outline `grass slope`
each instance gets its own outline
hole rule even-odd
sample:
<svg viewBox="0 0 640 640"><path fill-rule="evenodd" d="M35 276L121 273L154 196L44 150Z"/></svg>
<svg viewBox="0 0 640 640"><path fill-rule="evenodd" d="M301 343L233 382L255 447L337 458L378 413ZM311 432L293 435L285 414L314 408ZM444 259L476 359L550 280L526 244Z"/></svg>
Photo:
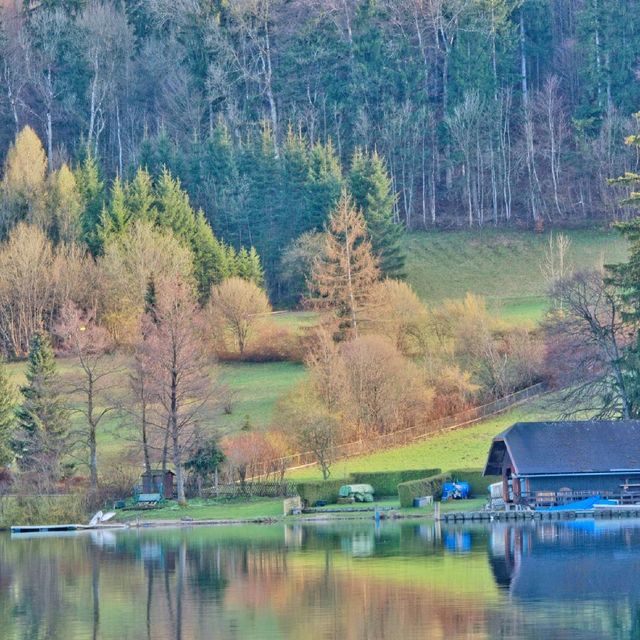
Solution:
<svg viewBox="0 0 640 640"><path fill-rule="evenodd" d="M515 422L535 420L552 417L551 413L544 398L540 398L505 413L465 428L439 434L411 444L366 455L339 460L332 466L332 476L336 478L346 477L352 472L371 472L429 468L440 468L444 471L458 468L480 468L484 466L492 438ZM320 471L316 466L291 471L287 474L290 479L298 481L316 481L322 478Z"/></svg>
<svg viewBox="0 0 640 640"><path fill-rule="evenodd" d="M546 307L546 294L547 284L542 276L540 266L544 258L550 235L523 231L485 230L484 231L432 232L411 233L405 236L408 280L421 298L429 303L437 303L447 299L461 298L469 291L486 297L490 307L508 320L533 322L540 319ZM615 231L573 230L565 232L570 238L569 262L577 269L624 260L626 256L626 243Z"/></svg>
<svg viewBox="0 0 640 640"><path fill-rule="evenodd" d="M221 435L238 431L248 419L253 428L262 429L267 428L270 424L275 405L279 398L306 376L305 368L301 365L287 362L275 363L245 363L219 364L212 371L217 372L219 381L230 389L232 396L232 414L226 415L219 406L213 407L206 415L202 425ZM134 439L132 435L134 429L128 429L126 420L113 412L106 415L100 425L98 437L98 453L102 469L106 465L122 463L122 454L124 450L131 448ZM58 368L63 386L78 372L72 359L58 359ZM25 383L24 374L26 362L10 363L8 368L12 380L17 387ZM111 391L111 395L121 396L126 388L126 360L122 358L123 371L119 375L117 383L118 391ZM83 418L79 413L73 413L71 419L74 424L80 424Z"/></svg>

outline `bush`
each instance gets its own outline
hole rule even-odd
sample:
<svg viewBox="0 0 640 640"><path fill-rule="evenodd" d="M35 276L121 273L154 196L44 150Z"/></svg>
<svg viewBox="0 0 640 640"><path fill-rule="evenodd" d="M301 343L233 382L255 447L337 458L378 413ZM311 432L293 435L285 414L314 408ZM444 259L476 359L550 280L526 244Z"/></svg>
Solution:
<svg viewBox="0 0 640 640"><path fill-rule="evenodd" d="M87 519L86 501L81 494L70 494L72 495L49 496L29 496L25 497L7 496L0 498L0 527L7 527L15 525L52 524L81 523Z"/></svg>
<svg viewBox="0 0 640 640"><path fill-rule="evenodd" d="M448 472L448 473L454 481L465 481L469 483L472 497L483 497L487 495L489 485L502 479L498 476L490 476L484 477L482 469L456 469Z"/></svg>
<svg viewBox="0 0 640 640"><path fill-rule="evenodd" d="M440 468L430 469L407 470L384 472L355 472L350 475L350 483L357 484L370 484L373 488L377 498L384 496L395 496L397 492L397 488L399 484L432 476L442 473Z"/></svg>
<svg viewBox="0 0 640 640"><path fill-rule="evenodd" d="M316 502L321 500L330 503L335 503L338 497L338 493L341 486L347 484L351 484L351 479L342 479L338 480L332 480L312 482L304 482L296 484L298 493L306 505L313 506Z"/></svg>
<svg viewBox="0 0 640 640"><path fill-rule="evenodd" d="M434 500L439 500L442 496L442 490L444 482L450 481L451 473L443 473L420 479L406 482L398 484L397 489L400 500L401 507L412 507L414 498L426 496L433 496Z"/></svg>

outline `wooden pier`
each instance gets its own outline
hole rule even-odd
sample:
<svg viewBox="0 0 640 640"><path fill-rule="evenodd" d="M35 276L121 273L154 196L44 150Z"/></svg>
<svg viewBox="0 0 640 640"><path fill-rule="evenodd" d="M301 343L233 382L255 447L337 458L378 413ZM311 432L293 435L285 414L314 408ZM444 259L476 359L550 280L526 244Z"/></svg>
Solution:
<svg viewBox="0 0 640 640"><path fill-rule="evenodd" d="M541 520L548 521L569 520L591 518L603 519L616 518L633 518L640 517L640 505L629 505L624 508L601 508L590 510L536 511L532 510L514 511L476 511L440 513L437 517L441 522L508 522Z"/></svg>
<svg viewBox="0 0 640 640"><path fill-rule="evenodd" d="M101 530L124 529L128 525L119 523L89 525L77 524L64 524L42 525L23 525L10 527L11 534L23 534L46 533L69 532L76 531Z"/></svg>

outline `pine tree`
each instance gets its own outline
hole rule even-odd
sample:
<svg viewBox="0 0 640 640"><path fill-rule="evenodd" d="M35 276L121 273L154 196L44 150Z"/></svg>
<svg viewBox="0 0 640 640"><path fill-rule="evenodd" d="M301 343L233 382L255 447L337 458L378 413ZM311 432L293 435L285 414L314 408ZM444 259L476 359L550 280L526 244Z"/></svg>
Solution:
<svg viewBox="0 0 640 640"><path fill-rule="evenodd" d="M83 162L75 171L75 176L78 190L82 199L83 209L81 216L81 226L82 238L93 255L97 255L101 247L99 235L99 230L104 201L104 183L101 179L97 159L89 152Z"/></svg>
<svg viewBox="0 0 640 640"><path fill-rule="evenodd" d="M331 212L325 236L325 248L324 255L314 263L310 287L317 295L314 301L318 307L330 310L336 317L339 323L338 338L343 339L350 336L357 337L359 318L369 299L372 287L379 277L379 268L366 232L366 225L363 215L355 206L347 193L343 191L336 208Z"/></svg>
<svg viewBox="0 0 640 640"><path fill-rule="evenodd" d="M23 399L17 411L17 431L13 446L21 468L27 470L44 470L55 476L58 470L60 459L66 443L68 430L67 420L68 416L64 402L58 391L58 378L53 351L49 337L41 332L36 332L31 341L26 374L27 384L20 389Z"/></svg>
<svg viewBox="0 0 640 640"><path fill-rule="evenodd" d="M16 426L16 401L13 387L10 382L7 370L4 361L0 360L0 467L9 465L14 460L14 456L11 446L14 437L14 433Z"/></svg>
<svg viewBox="0 0 640 640"><path fill-rule="evenodd" d="M628 262L612 265L607 265L607 278L609 283L616 287L624 304L624 312L628 319L637 321L640 317L640 216L636 216L625 222L617 223L615 226L628 242ZM621 185L630 190L629 194L621 203L634 208L640 208L640 192L634 190L640 183L640 174L633 172L626 172L623 176L608 181L610 185ZM640 135L630 135L625 140L625 144L634 148L640 152ZM640 123L640 114L636 114L636 118Z"/></svg>
<svg viewBox="0 0 640 640"><path fill-rule="evenodd" d="M403 278L405 257L401 248L402 227L394 222L394 211L395 197L393 193L391 180L381 157L375 152L369 157L359 149L354 153L349 174L349 188L355 202L363 211L375 255L379 258L381 271L388 277Z"/></svg>

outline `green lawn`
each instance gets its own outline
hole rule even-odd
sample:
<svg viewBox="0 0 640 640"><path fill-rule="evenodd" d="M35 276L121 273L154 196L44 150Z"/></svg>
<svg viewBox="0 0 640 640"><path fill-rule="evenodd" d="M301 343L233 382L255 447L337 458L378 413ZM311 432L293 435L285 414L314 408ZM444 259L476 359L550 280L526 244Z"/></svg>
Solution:
<svg viewBox="0 0 640 640"><path fill-rule="evenodd" d="M445 299L461 298L469 291L486 297L490 307L507 319L517 322L539 320L545 309L547 284L542 276L540 266L543 260L548 241L548 234L535 234L529 231L490 230L485 231L429 232L410 233L405 236L408 280L422 299L429 303L438 303ZM570 237L569 262L576 268L584 268L602 263L617 262L626 258L626 243L615 231L572 230L563 232Z"/></svg>
<svg viewBox="0 0 640 640"><path fill-rule="evenodd" d="M292 329L298 334L303 332L306 328L314 326L318 320L318 315L316 312L308 311L276 311L268 318L278 325Z"/></svg>
<svg viewBox="0 0 640 640"><path fill-rule="evenodd" d="M179 520L187 517L195 520L212 519L249 519L265 517L278 517L283 515L283 499L273 499L260 498L246 499L234 500L202 500L196 499L190 500L186 507L181 507L175 502L169 502L163 507L155 509L124 511L118 512L118 520L123 522L135 520Z"/></svg>
<svg viewBox="0 0 640 640"><path fill-rule="evenodd" d="M548 409L544 398L540 398L493 418L483 421L471 426L433 436L402 447L390 449L367 455L354 457L336 461L332 467L332 476L336 478L346 477L352 472L370 472L433 468L440 468L444 471L463 468L480 468L484 466L491 440L494 436L515 422L524 420L528 421L552 417L552 413ZM291 471L287 474L290 479L298 481L316 481L322 478L320 471L316 466Z"/></svg>

